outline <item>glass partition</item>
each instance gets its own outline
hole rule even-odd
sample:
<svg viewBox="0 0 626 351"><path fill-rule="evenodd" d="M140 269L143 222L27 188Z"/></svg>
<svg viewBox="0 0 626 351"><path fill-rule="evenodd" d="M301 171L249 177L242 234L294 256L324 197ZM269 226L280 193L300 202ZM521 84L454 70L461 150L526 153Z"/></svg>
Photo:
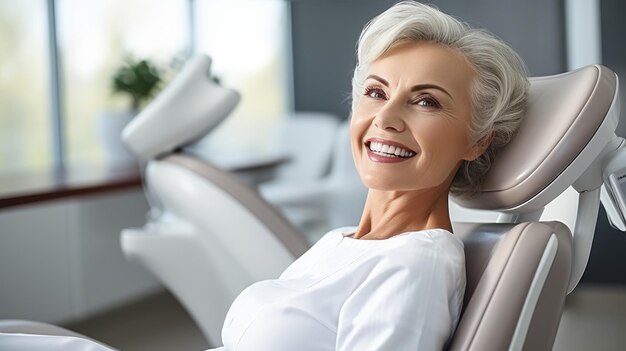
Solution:
<svg viewBox="0 0 626 351"><path fill-rule="evenodd" d="M54 4L58 53L62 137L65 164L71 167L81 167L104 164L103 141L100 134L100 121L111 121L103 116L129 113L131 103L128 97L111 94L112 76L129 55L137 59L149 59L164 71L164 82L176 73L171 63L180 63L191 52L208 54L213 60L213 72L223 84L238 90L243 98L234 113L215 131L199 144L222 152L245 153L263 152L271 148L274 125L292 111L290 15L289 2L282 0L138 0L119 1L99 0L36 0L22 1L0 0L0 172L51 168L53 164L54 141L50 67L52 60L49 49L48 4Z"/></svg>

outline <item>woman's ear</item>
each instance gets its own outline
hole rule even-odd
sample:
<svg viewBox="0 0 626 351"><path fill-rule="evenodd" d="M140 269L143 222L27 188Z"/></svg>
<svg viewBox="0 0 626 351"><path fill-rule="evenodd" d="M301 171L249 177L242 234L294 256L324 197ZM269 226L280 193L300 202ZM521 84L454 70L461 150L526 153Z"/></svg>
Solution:
<svg viewBox="0 0 626 351"><path fill-rule="evenodd" d="M490 145L493 139L494 135L493 129L482 138L475 143L468 151L463 159L467 161L473 161L484 153Z"/></svg>

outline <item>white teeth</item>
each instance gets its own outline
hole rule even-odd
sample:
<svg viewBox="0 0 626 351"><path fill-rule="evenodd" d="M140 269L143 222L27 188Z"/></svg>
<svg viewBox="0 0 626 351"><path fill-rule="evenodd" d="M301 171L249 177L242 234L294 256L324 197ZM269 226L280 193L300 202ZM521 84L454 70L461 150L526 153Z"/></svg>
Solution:
<svg viewBox="0 0 626 351"><path fill-rule="evenodd" d="M378 142L370 142L369 149L377 154L384 156L403 157L411 157L415 155L415 153L411 151L406 150L399 147L385 144Z"/></svg>

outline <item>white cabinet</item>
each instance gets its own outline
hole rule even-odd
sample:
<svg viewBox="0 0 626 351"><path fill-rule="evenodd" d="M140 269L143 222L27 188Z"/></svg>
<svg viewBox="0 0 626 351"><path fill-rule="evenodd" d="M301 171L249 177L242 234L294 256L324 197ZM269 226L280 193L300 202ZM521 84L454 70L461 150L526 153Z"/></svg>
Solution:
<svg viewBox="0 0 626 351"><path fill-rule="evenodd" d="M23 318L47 321L53 321L70 317L73 310L73 284L71 271L73 258L72 254L68 204L59 202L52 202L40 205L19 207L0 212L0 319L11 318Z"/></svg>
<svg viewBox="0 0 626 351"><path fill-rule="evenodd" d="M160 283L149 273L138 264L126 261L121 251L119 242L120 232L123 228L142 226L149 207L141 190L135 189L50 201L0 210L0 319L13 318L28 319L56 323L71 321L132 300L161 289Z"/></svg>

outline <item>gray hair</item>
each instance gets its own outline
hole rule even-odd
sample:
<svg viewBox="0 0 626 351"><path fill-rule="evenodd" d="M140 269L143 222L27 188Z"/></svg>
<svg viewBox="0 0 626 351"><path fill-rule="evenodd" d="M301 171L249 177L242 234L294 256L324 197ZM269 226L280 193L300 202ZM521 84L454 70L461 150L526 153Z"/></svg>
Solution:
<svg viewBox="0 0 626 351"><path fill-rule="evenodd" d="M484 30L472 28L467 24L430 6L411 1L401 1L370 21L361 32L357 48L357 62L352 81L352 108L353 112L361 97L365 78L370 63L381 57L388 50L397 44L422 41L435 43L457 50L463 54L476 72L476 78L472 85L472 110L469 131L470 140L475 143L487 141L491 138L491 142L484 153L473 161L464 161L454 178L450 190L454 196L472 195L479 191L483 179L494 160L496 151L506 145L511 139L517 130L527 105L529 84L526 66L518 54L504 42L492 34Z"/></svg>

